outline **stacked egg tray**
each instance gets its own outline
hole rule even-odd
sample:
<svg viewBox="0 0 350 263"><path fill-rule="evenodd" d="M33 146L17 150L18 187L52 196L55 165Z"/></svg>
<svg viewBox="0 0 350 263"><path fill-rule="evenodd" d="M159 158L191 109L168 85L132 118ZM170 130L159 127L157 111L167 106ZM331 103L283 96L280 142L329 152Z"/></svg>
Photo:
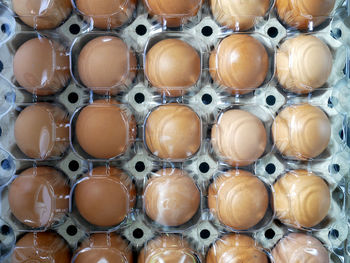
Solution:
<svg viewBox="0 0 350 263"><path fill-rule="evenodd" d="M256 35L268 43L270 58L272 65L269 69L271 79L253 92L240 96L231 95L222 87L212 81L209 72L209 52L224 38L234 32L220 26L212 16L208 3L204 3L197 16L179 29L168 29L149 16L143 4L139 3L132 19L124 26L116 30L106 31L95 29L75 10L63 24L54 30L35 31L22 23L11 10L11 0L0 1L0 117L0 174L1 196L0 245L0 261L8 262L15 245L16 239L24 233L38 231L18 222L10 212L7 195L8 186L16 174L27 168L45 165L53 167L63 172L67 177L72 187L79 178L93 167L105 165L103 161L86 159L73 149L73 144L60 158L42 161L29 159L17 148L14 137L14 123L20 110L29 105L42 101L62 105L71 118L80 109L95 100L104 97L95 94L72 78L63 91L55 95L43 97L35 96L16 86L12 66L14 54L20 45L34 36L42 35L56 40L74 52L73 46L86 36L115 35L121 37L134 51L138 60L138 70L136 78L126 91L112 97L132 110L137 122L137 138L132 147L123 157L110 160L108 164L122 169L133 178L138 190L136 206L126 220L117 227L103 230L102 232L117 232L128 240L136 254L150 240L161 233L176 233L187 239L204 259L209 247L225 233L230 232L211 215L207 203L208 186L214 175L230 167L219 160L213 151L210 141L210 130L220 112L232 106L242 108L255 114L263 121L268 133L268 144L262 157L253 164L243 168L257 176L273 191L271 186L279 176L290 170L305 169L313 171L327 182L332 192L331 208L326 218L319 227L309 230L298 230L282 224L276 219L272 211L265 216L263 224L250 231L242 231L251 236L269 253L279 240L289 232L307 232L319 239L330 252L331 262L350 262L350 246L347 242L349 235L348 224L350 188L348 183L350 163L350 145L347 137L350 93L349 78L350 62L350 51L347 47L350 30L348 12L350 5L344 1L338 1L330 19L311 33L321 39L330 47L334 60L333 70L326 87L307 95L296 95L287 92L280 87L274 75L276 47L286 38L298 33L288 29L279 21L272 3L269 13L251 30L246 33ZM145 49L149 40L155 37L165 38L169 36L191 39L201 51L202 65L200 82L182 97L172 98L160 95L149 83L143 72L143 65ZM190 106L201 118L203 130L200 150L192 157L182 162L167 162L153 156L147 150L143 141L143 125L150 111L155 107L170 102L176 102ZM295 161L284 158L273 145L270 132L273 119L283 106L306 102L319 107L328 115L331 122L332 130L331 140L327 149L320 157L306 162ZM142 192L145 181L149 174L164 167L175 167L184 169L196 182L201 192L201 200L200 209L194 218L183 226L165 228L151 223L143 211ZM93 226L80 221L74 212L67 214L62 221L49 228L65 238L73 252L77 247L79 242L90 233L101 231Z"/></svg>

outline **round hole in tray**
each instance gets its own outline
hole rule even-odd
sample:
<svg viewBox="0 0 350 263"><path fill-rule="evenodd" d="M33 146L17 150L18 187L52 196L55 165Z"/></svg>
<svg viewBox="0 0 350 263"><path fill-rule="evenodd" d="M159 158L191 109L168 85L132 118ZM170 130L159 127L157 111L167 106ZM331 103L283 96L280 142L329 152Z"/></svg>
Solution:
<svg viewBox="0 0 350 263"><path fill-rule="evenodd" d="M201 173L207 173L210 169L210 167L208 163L204 162L203 162L199 165L199 169Z"/></svg>
<svg viewBox="0 0 350 263"><path fill-rule="evenodd" d="M331 96L328 100L328 106L329 108L333 108L334 106L332 101L332 97Z"/></svg>
<svg viewBox="0 0 350 263"><path fill-rule="evenodd" d="M271 95L270 95L266 98L266 102L269 106L273 106L276 102L276 100L275 96Z"/></svg>
<svg viewBox="0 0 350 263"><path fill-rule="evenodd" d="M277 28L275 27L271 27L267 30L267 34L272 38L275 38L278 34L279 33Z"/></svg>
<svg viewBox="0 0 350 263"><path fill-rule="evenodd" d="M270 228L271 229L268 229L266 230L264 236L265 234L265 238L269 239L273 239L275 236L275 231L274 230Z"/></svg>
<svg viewBox="0 0 350 263"><path fill-rule="evenodd" d="M331 35L334 39L338 39L341 38L342 34L342 33L341 29L337 28L335 28L331 30Z"/></svg>
<svg viewBox="0 0 350 263"><path fill-rule="evenodd" d="M1 60L0 62L0 72L2 72L2 69L3 71L4 66Z"/></svg>
<svg viewBox="0 0 350 263"><path fill-rule="evenodd" d="M340 165L338 164L333 164L329 166L329 172L334 172L338 173L340 170Z"/></svg>
<svg viewBox="0 0 350 263"><path fill-rule="evenodd" d="M0 138L2 134L2 128L0 126Z"/></svg>
<svg viewBox="0 0 350 263"><path fill-rule="evenodd" d="M268 174L272 174L275 173L276 169L275 165L272 163L270 163L266 165L265 170Z"/></svg>
<svg viewBox="0 0 350 263"><path fill-rule="evenodd" d="M135 31L138 35L142 36L146 34L147 33L147 29L145 25L139 24L141 25L136 26Z"/></svg>
<svg viewBox="0 0 350 263"><path fill-rule="evenodd" d="M2 235L8 235L11 231L10 227L7 225L2 225L0 230Z"/></svg>
<svg viewBox="0 0 350 263"><path fill-rule="evenodd" d="M71 225L69 225L66 230L66 233L71 236L72 236L76 235L78 231L76 227L77 226Z"/></svg>
<svg viewBox="0 0 350 263"><path fill-rule="evenodd" d="M76 35L80 32L80 26L77 24L72 24L71 26L70 24L69 30L71 34Z"/></svg>
<svg viewBox="0 0 350 263"><path fill-rule="evenodd" d="M341 138L342 141L344 138L344 132L342 129L339 133L339 137Z"/></svg>
<svg viewBox="0 0 350 263"><path fill-rule="evenodd" d="M143 103L145 101L145 97L144 94L139 92L140 93L136 93L134 97L135 102L139 104Z"/></svg>
<svg viewBox="0 0 350 263"><path fill-rule="evenodd" d="M1 29L2 33L6 33L9 34L10 32L10 26L7 24L5 23L1 25Z"/></svg>
<svg viewBox="0 0 350 263"><path fill-rule="evenodd" d="M213 29L209 26L204 26L201 31L202 34L207 37L211 36L213 33Z"/></svg>
<svg viewBox="0 0 350 263"><path fill-rule="evenodd" d="M142 161L138 161L135 165L135 170L138 172L143 172L145 169L145 165Z"/></svg>
<svg viewBox="0 0 350 263"><path fill-rule="evenodd" d="M10 170L11 168L11 164L10 160L6 159L5 159L1 161L1 168L5 170Z"/></svg>
<svg viewBox="0 0 350 263"><path fill-rule="evenodd" d="M208 239L209 238L211 234L209 230L205 229L204 229L200 231L200 237L203 239Z"/></svg>
<svg viewBox="0 0 350 263"><path fill-rule="evenodd" d="M333 239L337 239L339 236L339 231L336 229L331 229L329 232L329 236Z"/></svg>
<svg viewBox="0 0 350 263"><path fill-rule="evenodd" d="M77 102L79 98L78 94L76 92L72 92L70 93L69 93L68 97L68 101L73 104Z"/></svg>
<svg viewBox="0 0 350 263"><path fill-rule="evenodd" d="M133 232L133 236L134 238L139 239L143 237L144 233L142 229L138 228L136 228Z"/></svg>
<svg viewBox="0 0 350 263"><path fill-rule="evenodd" d="M73 160L69 162L68 167L70 170L74 172L78 170L79 168L79 163L75 160Z"/></svg>
<svg viewBox="0 0 350 263"><path fill-rule="evenodd" d="M203 103L203 104L207 105L211 104L212 100L212 96L209 94L203 94L201 99Z"/></svg>

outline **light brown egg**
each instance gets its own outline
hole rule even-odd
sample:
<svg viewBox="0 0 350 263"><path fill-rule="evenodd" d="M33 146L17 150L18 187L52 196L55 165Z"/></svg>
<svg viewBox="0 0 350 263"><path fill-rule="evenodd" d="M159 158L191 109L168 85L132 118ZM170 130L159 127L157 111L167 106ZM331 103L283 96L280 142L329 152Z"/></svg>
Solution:
<svg viewBox="0 0 350 263"><path fill-rule="evenodd" d="M8 196L9 206L12 214L22 223L34 228L48 227L55 221L61 219L64 213L68 212L70 188L60 172L52 168L41 166L43 167L31 168L24 171L13 181L9 187Z"/></svg>
<svg viewBox="0 0 350 263"><path fill-rule="evenodd" d="M60 263L71 263L71 254L68 246L64 240L58 235L52 232L30 232L32 233L27 233L17 241L16 246L12 255L12 263L34 262L39 263L55 262Z"/></svg>
<svg viewBox="0 0 350 263"><path fill-rule="evenodd" d="M168 96L175 97L186 93L187 89L196 84L200 76L201 70L201 60L199 55L195 49L187 43L178 39L167 39L159 42L152 47L146 54L145 69L145 73L149 81L154 87L158 88L159 92L163 93Z"/></svg>
<svg viewBox="0 0 350 263"><path fill-rule="evenodd" d="M57 157L64 153L69 144L69 122L67 114L60 107L46 103L36 103L22 110L16 120L14 130L15 139L18 147L22 152L30 158L37 159L46 159L52 157Z"/></svg>
<svg viewBox="0 0 350 263"><path fill-rule="evenodd" d="M80 214L85 220L94 225L104 227L114 226L120 224L134 207L136 199L136 191L132 180L124 173L120 170L114 167L108 167L102 166L93 169L90 173L86 174L82 180L76 185L74 192L74 198L75 204Z"/></svg>
<svg viewBox="0 0 350 263"><path fill-rule="evenodd" d="M160 224L167 226L179 226L189 221L196 213L199 207L200 201L200 193L193 179L183 170L169 168L158 171L155 176L148 181L144 192L144 207L147 215L153 220Z"/></svg>
<svg viewBox="0 0 350 263"><path fill-rule="evenodd" d="M274 185L274 208L277 216L283 223L298 227L313 227L320 223L326 216L330 208L331 197L330 196L330 189L323 179L312 173L305 170L296 170L288 173L279 179Z"/></svg>
<svg viewBox="0 0 350 263"><path fill-rule="evenodd" d="M250 237L245 235L235 234L229 234L222 237L214 243L214 244L209 250L206 259L206 263L242 263L240 262L249 263L268 263L268 259L266 255L260 246L256 245L254 240Z"/></svg>
<svg viewBox="0 0 350 263"><path fill-rule="evenodd" d="M291 233L279 241L275 247L272 251L272 255L275 263L329 263L329 253L325 248L320 241L313 237L305 234L299 233Z"/></svg>
<svg viewBox="0 0 350 263"><path fill-rule="evenodd" d="M219 84L227 87L232 94L246 94L251 92L260 86L264 81L267 75L269 68L268 54L264 46L256 39L248 35L238 34L234 34L222 40L217 48L210 54L209 67L210 73L214 81L218 82Z"/></svg>
<svg viewBox="0 0 350 263"><path fill-rule="evenodd" d="M331 134L331 127L330 122L327 116L320 108L306 104L302 104L300 105L294 105L284 108L277 116L272 126L272 135L275 145L282 154L288 157L300 160L307 160L318 156L327 148Z"/></svg>
<svg viewBox="0 0 350 263"><path fill-rule="evenodd" d="M156 156L163 159L170 159L172 160L185 159L195 154L199 150L201 143L201 121L197 114L190 108L186 106L173 103L160 106L151 112L146 121L144 131L146 144L149 150Z"/></svg>
<svg viewBox="0 0 350 263"><path fill-rule="evenodd" d="M14 76L20 87L24 87L27 91L40 96L51 95L61 90L67 84L70 77L69 58L64 47L57 42L44 38L34 38L27 41L16 51L13 61Z"/></svg>
<svg viewBox="0 0 350 263"><path fill-rule="evenodd" d="M147 8L150 14L158 16L161 23L162 23L169 27L177 27L187 22L190 17L196 16L200 7L202 3L202 0L181 0L177 1L169 0L144 0L144 4Z"/></svg>
<svg viewBox="0 0 350 263"><path fill-rule="evenodd" d="M270 4L270 0L247 0L243 1L239 0L211 0L211 9L214 17L221 25L226 26L236 31L243 31L248 30L254 26L257 18L265 16L269 8Z"/></svg>
<svg viewBox="0 0 350 263"><path fill-rule="evenodd" d="M138 259L138 263L158 262L175 263L194 263L198 262L196 253L192 250L188 242L176 235L162 235L148 242L142 250L139 255Z"/></svg>
<svg viewBox="0 0 350 263"><path fill-rule="evenodd" d="M13 10L25 24L38 30L52 29L57 27L68 17L72 10L71 0L52 0L48 1L32 0L13 0L12 2Z"/></svg>
<svg viewBox="0 0 350 263"><path fill-rule="evenodd" d="M77 119L75 130L78 142L85 152L95 158L104 159L110 159L124 153L133 142L136 136L136 123L133 117L124 106L120 105L114 100L98 100L87 106L81 110Z"/></svg>
<svg viewBox="0 0 350 263"><path fill-rule="evenodd" d="M213 126L211 134L211 140L214 150L221 159L233 166L246 166L256 161L264 152L267 142L267 137L264 125L259 118L252 114L243 110L233 109L234 110L229 110L221 114L218 119L216 124Z"/></svg>
<svg viewBox="0 0 350 263"><path fill-rule="evenodd" d="M72 263L103 263L101 262L110 263L133 263L133 257L131 249L128 247L128 243L123 239L119 236L113 233L110 234L99 233L93 234L80 245L73 258Z"/></svg>
<svg viewBox="0 0 350 263"><path fill-rule="evenodd" d="M101 94L109 93L116 94L121 90L121 86L126 86L130 85L136 74L137 61L132 51L130 51L127 45L119 38L111 36L101 36L103 37L98 37L88 42L81 51L78 58L78 66L79 78L85 86L91 89L96 93Z"/></svg>
<svg viewBox="0 0 350 263"><path fill-rule="evenodd" d="M326 20L329 15L333 9L335 4L335 0L276 0L275 7L276 5L277 12L281 20L289 26L294 27L301 30L312 29L316 27Z"/></svg>
<svg viewBox="0 0 350 263"><path fill-rule="evenodd" d="M269 202L268 192L264 184L256 177L250 173L242 170L231 170L216 178L209 188L208 197L208 204L210 209L217 217L221 223L234 229L239 230L246 230L251 228L258 224L265 216Z"/></svg>
<svg viewBox="0 0 350 263"><path fill-rule="evenodd" d="M327 81L332 71L333 58L330 50L326 44L316 37L311 35L300 35L294 38L289 39L282 44L277 53L276 65L277 69L277 76L280 83L283 87L289 91L297 93L308 93L313 91L318 88L322 87Z"/></svg>

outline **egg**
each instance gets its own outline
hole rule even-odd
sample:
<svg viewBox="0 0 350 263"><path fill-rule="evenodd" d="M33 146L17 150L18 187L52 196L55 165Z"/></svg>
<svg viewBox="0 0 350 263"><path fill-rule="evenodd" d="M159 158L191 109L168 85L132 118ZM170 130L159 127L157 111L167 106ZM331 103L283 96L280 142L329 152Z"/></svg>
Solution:
<svg viewBox="0 0 350 263"><path fill-rule="evenodd" d="M72 10L71 0L52 0L48 1L28 0L12 0L13 10L25 24L38 30L42 30L53 29L59 26L70 14Z"/></svg>
<svg viewBox="0 0 350 263"><path fill-rule="evenodd" d="M74 191L74 202L80 214L86 221L95 226L106 227L116 226L122 222L133 208L136 200L136 192L135 187L131 179L124 173L120 170L114 167L108 167L102 166L94 168L91 172L86 174L76 185Z"/></svg>
<svg viewBox="0 0 350 263"><path fill-rule="evenodd" d="M21 237L17 242L12 255L12 263L35 262L48 262L67 263L71 263L71 256L69 248L65 241L58 235L52 232L30 232Z"/></svg>
<svg viewBox="0 0 350 263"><path fill-rule="evenodd" d="M219 115L217 122L213 125L211 135L211 142L213 147L219 158L233 166L246 166L254 162L261 157L265 150L267 142L267 137L264 125L261 120L254 115L246 111L237 109L233 109L224 112Z"/></svg>
<svg viewBox="0 0 350 263"><path fill-rule="evenodd" d="M17 220L26 225L34 228L49 227L54 222L60 220L63 215L68 212L70 188L61 173L50 167L41 166L43 167L30 168L22 172L11 184L8 191L8 201L11 212Z"/></svg>
<svg viewBox="0 0 350 263"><path fill-rule="evenodd" d="M83 150L94 158L103 159L108 159L116 157L124 153L134 141L136 136L136 123L134 118L127 108L113 100L98 100L82 109L79 114L76 121L75 130L76 137L79 144Z"/></svg>
<svg viewBox="0 0 350 263"><path fill-rule="evenodd" d="M177 39L165 39L155 44L146 54L145 67L145 73L147 78L151 84L158 89L161 93L171 97L174 97L182 95L187 92L188 89L196 84L201 74L201 59L197 51L190 45L184 41Z"/></svg>
<svg viewBox="0 0 350 263"><path fill-rule="evenodd" d="M177 1L169 0L144 0L144 4L147 8L150 14L158 16L161 23L162 23L168 27L178 27L181 25L186 23L189 19L197 14L202 4L202 0L181 0Z"/></svg>
<svg viewBox="0 0 350 263"><path fill-rule="evenodd" d="M159 171L148 181L144 191L144 206L146 214L153 220L162 225L167 226L179 226L189 221L197 212L200 204L200 193L194 181L184 170L168 168Z"/></svg>
<svg viewBox="0 0 350 263"><path fill-rule="evenodd" d="M30 158L43 160L49 158L58 157L62 155L69 145L69 120L67 115L64 110L57 106L47 103L37 103L27 107L20 112L15 122L14 130L15 140L19 148L24 154Z"/></svg>
<svg viewBox="0 0 350 263"><path fill-rule="evenodd" d="M189 158L199 150L201 143L201 121L197 114L190 108L186 106L174 103L163 105L156 108L150 113L146 120L144 130L145 144L146 142L147 147L152 154L162 159L177 160Z"/></svg>
<svg viewBox="0 0 350 263"><path fill-rule="evenodd" d="M216 49L213 50L210 56L209 63L209 70L212 77L215 82L228 88L228 91L234 94L246 94L251 92L263 84L269 70L269 61L267 52L263 44L253 37L243 34L234 34L222 40Z"/></svg>
<svg viewBox="0 0 350 263"><path fill-rule="evenodd" d="M277 181L274 185L274 208L277 216L283 223L291 225L298 228L303 227L310 228L315 226L321 222L327 215L330 208L331 199L329 187L324 180L313 173L303 170L295 170L297 171L292 171L286 174Z"/></svg>
<svg viewBox="0 0 350 263"><path fill-rule="evenodd" d="M270 4L270 0L250 0L246 1L236 0L211 0L210 3L212 13L214 17L221 25L226 26L234 30L239 31L243 31L251 29L255 25L256 21L259 17L263 17L267 12L269 8Z"/></svg>
<svg viewBox="0 0 350 263"><path fill-rule="evenodd" d="M79 78L85 86L91 89L96 93L101 94L109 93L113 95L117 94L121 90L121 86L127 86L131 84L136 74L137 63L136 58L133 53L121 39L113 36L101 36L90 41L84 46L79 55L78 60L78 70Z"/></svg>
<svg viewBox="0 0 350 263"><path fill-rule="evenodd" d="M64 47L57 42L44 38L33 38L22 44L16 52L13 59L13 68L14 76L20 87L22 87L29 92L41 96L51 95L59 91L66 86L70 78L69 58Z"/></svg>
<svg viewBox="0 0 350 263"><path fill-rule="evenodd" d="M320 108L307 104L301 104L299 105L292 105L285 108L277 115L272 126L272 135L276 148L285 156L293 159L302 160L307 160L319 156L327 147L329 143L331 134L331 125L327 116Z"/></svg>
<svg viewBox="0 0 350 263"><path fill-rule="evenodd" d="M75 0L76 8L88 19L89 19L93 22L93 26L102 29L111 29L122 26L124 24L132 17L137 4L137 0L106 0L102 1L98 0Z"/></svg>
<svg viewBox="0 0 350 263"><path fill-rule="evenodd" d="M323 41L316 37L311 35L298 35L300 36L286 40L278 49L276 61L277 77L280 84L287 90L292 92L305 94L313 91L318 88L322 87L327 81L331 74L333 61L332 54L328 46Z"/></svg>
<svg viewBox="0 0 350 263"><path fill-rule="evenodd" d="M316 27L326 20L329 15L333 9L335 4L335 0L276 0L275 4L278 15L282 21L290 27L294 27L301 30L312 29Z"/></svg>
<svg viewBox="0 0 350 263"><path fill-rule="evenodd" d="M275 263L304 263L308 262L329 263L330 261L328 252L319 240L309 235L301 233L290 233L278 242L276 246L272 249L272 254Z"/></svg>
<svg viewBox="0 0 350 263"><path fill-rule="evenodd" d="M268 192L264 184L256 177L250 173L242 170L231 170L221 175L210 185L208 193L208 205L211 211L216 215L220 222L227 226L236 230L246 230L251 228L258 224L264 217L267 211L269 200Z"/></svg>
<svg viewBox="0 0 350 263"><path fill-rule="evenodd" d="M218 263L216 262L225 263L234 263L238 262L251 263L267 263L269 262L267 257L260 246L255 243L254 239L248 236L239 234L227 234L217 240L209 250L206 259L206 263Z"/></svg>
<svg viewBox="0 0 350 263"><path fill-rule="evenodd" d="M198 262L198 256L195 251L192 250L188 242L177 235L172 234L168 235L161 235L150 241L146 245L141 251L138 258L138 263L155 262L178 263L191 263Z"/></svg>
<svg viewBox="0 0 350 263"><path fill-rule="evenodd" d="M89 236L89 238L84 240L77 250L72 262L77 263L100 263L104 262L127 263L133 263L133 257L131 249L128 247L128 243L119 236L114 233L107 234L103 233L97 233Z"/></svg>

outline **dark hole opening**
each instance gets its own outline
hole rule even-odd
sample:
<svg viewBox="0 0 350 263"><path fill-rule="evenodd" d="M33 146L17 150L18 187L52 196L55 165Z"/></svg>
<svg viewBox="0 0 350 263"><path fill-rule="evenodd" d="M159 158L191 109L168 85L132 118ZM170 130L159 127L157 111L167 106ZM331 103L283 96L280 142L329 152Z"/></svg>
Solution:
<svg viewBox="0 0 350 263"><path fill-rule="evenodd" d="M212 100L212 96L209 94L204 94L201 99L202 99L203 104L207 105L211 104Z"/></svg>
<svg viewBox="0 0 350 263"><path fill-rule="evenodd" d="M70 170L74 172L78 170L79 168L79 163L77 161L73 160L71 161L70 161L68 166Z"/></svg>
<svg viewBox="0 0 350 263"><path fill-rule="evenodd" d="M10 33L10 29L9 25L5 23L6 24L3 24L1 25L1 29L2 33L6 33L9 34Z"/></svg>
<svg viewBox="0 0 350 263"><path fill-rule="evenodd" d="M210 231L206 229L204 229L200 231L200 236L202 239L206 239L210 237Z"/></svg>
<svg viewBox="0 0 350 263"><path fill-rule="evenodd" d="M333 108L334 107L331 96L328 100L328 106L329 108Z"/></svg>
<svg viewBox="0 0 350 263"><path fill-rule="evenodd" d="M2 72L2 69L3 71L4 66L1 60L0 62L0 72Z"/></svg>
<svg viewBox="0 0 350 263"><path fill-rule="evenodd" d="M331 35L334 39L338 39L341 38L342 34L342 33L341 29L337 28L336 28L332 30L331 31Z"/></svg>
<svg viewBox="0 0 350 263"><path fill-rule="evenodd" d="M136 163L135 166L135 170L138 172L143 172L145 169L145 164L142 162L140 161Z"/></svg>
<svg viewBox="0 0 350 263"><path fill-rule="evenodd" d="M0 230L2 235L8 235L9 234L11 230L9 226L7 225L2 225Z"/></svg>
<svg viewBox="0 0 350 263"><path fill-rule="evenodd" d="M70 33L74 35L77 35L80 31L80 26L77 24L72 24L69 28Z"/></svg>
<svg viewBox="0 0 350 263"><path fill-rule="evenodd" d="M270 95L266 98L266 102L269 106L273 106L275 104L276 100L275 96L271 95Z"/></svg>
<svg viewBox="0 0 350 263"><path fill-rule="evenodd" d="M329 236L333 238L334 239L338 238L339 236L339 231L337 229L333 229L329 232Z"/></svg>
<svg viewBox="0 0 350 263"><path fill-rule="evenodd" d="M133 232L133 237L137 239L138 239L142 238L144 234L142 229L138 228L136 228Z"/></svg>
<svg viewBox="0 0 350 263"><path fill-rule="evenodd" d="M202 28L201 32L204 36L208 37L212 35L213 34L213 30L210 26L206 26Z"/></svg>
<svg viewBox="0 0 350 263"><path fill-rule="evenodd" d="M77 102L79 98L78 94L74 92L71 92L68 96L68 101L73 104Z"/></svg>
<svg viewBox="0 0 350 263"><path fill-rule="evenodd" d="M143 103L145 101L145 97L143 93L136 93L134 97L135 102L139 104Z"/></svg>
<svg viewBox="0 0 350 263"><path fill-rule="evenodd" d="M275 27L270 27L267 32L267 33L271 38L275 38L278 34L279 33L277 28Z"/></svg>
<svg viewBox="0 0 350 263"><path fill-rule="evenodd" d="M338 164L332 164L330 167L329 171L332 172L333 171L337 173L340 171L340 165Z"/></svg>
<svg viewBox="0 0 350 263"><path fill-rule="evenodd" d="M10 160L6 159L5 159L1 161L1 165L2 169L6 170L10 170L11 168L11 164Z"/></svg>
<svg viewBox="0 0 350 263"><path fill-rule="evenodd" d="M142 36L146 34L147 33L147 29L146 26L141 24L142 25L138 25L135 30L138 35Z"/></svg>
<svg viewBox="0 0 350 263"><path fill-rule="evenodd" d="M265 231L265 237L268 239L273 239L275 235L275 231L273 229L269 229Z"/></svg>
<svg viewBox="0 0 350 263"><path fill-rule="evenodd" d="M344 138L344 132L342 129L339 133L340 138L343 140Z"/></svg>
<svg viewBox="0 0 350 263"><path fill-rule="evenodd" d="M200 164L199 167L200 172L205 173L207 173L210 169L210 167L208 163L204 162Z"/></svg>
<svg viewBox="0 0 350 263"><path fill-rule="evenodd" d="M268 174L272 174L275 173L276 169L275 165L272 163L270 163L266 165L265 170Z"/></svg>
<svg viewBox="0 0 350 263"><path fill-rule="evenodd" d="M2 130L0 126L0 138L2 135Z"/></svg>
<svg viewBox="0 0 350 263"><path fill-rule="evenodd" d="M72 236L76 235L78 230L77 230L76 226L72 225L71 225L67 227L66 232L68 235Z"/></svg>

